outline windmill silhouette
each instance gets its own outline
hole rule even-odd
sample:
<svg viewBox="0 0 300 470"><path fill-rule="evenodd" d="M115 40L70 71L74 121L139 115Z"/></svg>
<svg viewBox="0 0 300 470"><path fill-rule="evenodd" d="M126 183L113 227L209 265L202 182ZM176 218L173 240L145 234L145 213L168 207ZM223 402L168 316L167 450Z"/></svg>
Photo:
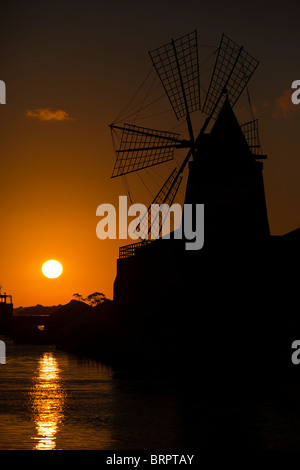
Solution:
<svg viewBox="0 0 300 470"><path fill-rule="evenodd" d="M189 364L191 375L196 371L201 371L202 384L209 383L209 395L212 390L219 392L220 384L228 384L228 397L241 389L250 393L263 383L268 387L270 376L277 385L278 372L290 366L290 346L293 336L292 324L300 324L295 310L298 280L290 266L299 263L299 229L283 236L270 235L263 178L263 160L268 157L263 154L260 144L257 118L240 125L234 111L234 107L245 90L251 107L248 84L258 65L258 61L243 48L223 34L216 52L216 59L204 99L200 101L200 81L197 36L195 31L150 52L152 63L176 118L186 125L188 139L183 139L178 133L138 126L135 122L111 125L112 134L120 135L112 177L119 177L174 160L178 148L186 152L181 163L172 170L152 202L167 208L172 204L183 180L183 171L188 169L182 218L184 227L187 203L195 209L197 204L204 204L205 241L203 249L193 251L185 250L185 240L177 239L174 231L167 240L161 234L168 211L156 213L157 239L152 241L153 217L149 220L149 209L141 219L137 228L141 241L120 248L114 287L114 300L121 324L122 336L129 349L129 357L163 366L163 370L173 366L177 377L179 363L185 368ZM269 365L269 337L275 338L274 363ZM286 322L282 322L282 315L287 309L291 312ZM196 113L202 118L202 125L194 126L197 121Z"/></svg>
<svg viewBox="0 0 300 470"><path fill-rule="evenodd" d="M116 158L112 178L121 176L172 160L176 149L188 149L182 163L173 169L152 202L151 207L156 203L157 213L151 215L151 236L159 237L170 206L173 202L180 186L185 168L189 165L189 174L185 199L186 203L207 203L208 220L213 232L216 221L216 211L210 216L210 205L215 205L207 191L199 191L199 178L203 180L203 174L216 173L225 180L227 172L231 185L235 167L241 165L241 152L244 177L246 167L248 183L252 186L249 196L253 202L246 201L246 209L248 220L244 225L240 222L241 231L249 231L246 225L257 227L254 231L269 235L262 175L262 159L267 158L262 153L259 139L257 118L239 126L232 110L255 71L259 62L240 46L223 34L217 51L217 55L209 86L202 107L200 100L200 85L197 32L195 31L149 52L153 64L177 120L185 119L189 137L188 141L183 139L176 133L142 127L134 124L110 125L112 134L117 131L121 133L119 145L116 149ZM150 210L141 218L136 232L143 241L135 246L120 247L120 258L134 255L136 251L150 236ZM197 111L207 116L199 131L195 133L190 114ZM214 198L224 199L224 183L223 187ZM230 217L234 226L237 215L234 210ZM205 133L212 122L215 122L210 133ZM252 175L249 182L249 167ZM241 195L241 200L245 200L245 195Z"/></svg>

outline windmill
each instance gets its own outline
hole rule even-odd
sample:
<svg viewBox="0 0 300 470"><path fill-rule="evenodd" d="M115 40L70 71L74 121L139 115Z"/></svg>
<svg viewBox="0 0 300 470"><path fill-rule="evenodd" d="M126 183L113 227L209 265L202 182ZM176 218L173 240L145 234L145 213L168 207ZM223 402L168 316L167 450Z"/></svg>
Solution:
<svg viewBox="0 0 300 470"><path fill-rule="evenodd" d="M149 52L152 63L177 120L185 119L189 138L184 140L176 133L148 128L126 123L122 125L110 125L112 132L118 130L122 134L116 153L116 158L112 178L121 176L172 160L176 149L186 149L187 152L181 164L174 168L151 203L151 207L155 204L164 208L151 217L151 234L156 233L155 239L159 237L170 206L172 205L183 178L183 173L189 162L199 162L204 157L204 152L206 131L211 123L217 121L225 107L233 108L244 90L248 92L247 85L257 67L259 62L246 51L243 46L239 46L224 34L216 51L217 56L207 92L202 107L200 100L200 85L197 32L193 31L189 34L183 36ZM259 139L257 118L244 124L240 128L248 152L253 160L260 160L266 157L262 154ZM150 231L149 210L145 215L141 217L137 231L143 243L149 241ZM196 134L192 123L191 114L198 111L205 115L204 123ZM126 246L120 249L120 257L126 257L135 253L135 248ZM141 244L135 244L137 248Z"/></svg>

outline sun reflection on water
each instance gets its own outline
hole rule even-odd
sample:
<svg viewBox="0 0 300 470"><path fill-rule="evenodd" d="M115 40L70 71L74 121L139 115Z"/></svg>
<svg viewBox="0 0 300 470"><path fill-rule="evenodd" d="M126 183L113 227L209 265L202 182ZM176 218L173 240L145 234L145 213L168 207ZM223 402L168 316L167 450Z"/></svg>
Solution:
<svg viewBox="0 0 300 470"><path fill-rule="evenodd" d="M60 370L57 361L52 353L44 353L40 359L37 372L34 378L34 383L30 393L31 404L37 435L33 438L36 442L34 446L35 450L54 450L56 447L56 436L60 425L64 418L64 406L66 396L60 375Z"/></svg>

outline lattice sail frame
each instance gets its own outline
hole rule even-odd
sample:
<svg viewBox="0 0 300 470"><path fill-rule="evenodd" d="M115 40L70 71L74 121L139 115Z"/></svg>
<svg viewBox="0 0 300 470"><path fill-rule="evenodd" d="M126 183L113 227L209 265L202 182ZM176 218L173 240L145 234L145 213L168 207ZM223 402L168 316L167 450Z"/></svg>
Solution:
<svg viewBox="0 0 300 470"><path fill-rule="evenodd" d="M250 121L241 125L242 130L246 140L253 154L258 155L262 155L262 151L260 143L258 127L258 119L257 119Z"/></svg>
<svg viewBox="0 0 300 470"><path fill-rule="evenodd" d="M124 124L121 129L122 133L119 148L116 152L117 156L113 170L112 177L116 177L145 168L166 162L173 159L175 148L182 147L185 143L179 140L179 134L165 131L155 130L129 124Z"/></svg>
<svg viewBox="0 0 300 470"><path fill-rule="evenodd" d="M202 111L215 119L220 111L227 95L231 106L233 107L243 91L260 62L253 57L229 38L223 34L219 48L217 57L209 88L205 100Z"/></svg>
<svg viewBox="0 0 300 470"><path fill-rule="evenodd" d="M176 116L178 120L187 115L186 104L190 113L200 109L200 91L199 68L198 53L197 30L184 36L154 50L149 52L151 59L167 95Z"/></svg>
<svg viewBox="0 0 300 470"><path fill-rule="evenodd" d="M158 193L146 212L141 218L139 225L137 226L136 233L141 239L145 240L151 237L151 239L156 239L160 236L164 222L169 212L170 207L172 204L182 181L182 176L176 167L170 175Z"/></svg>

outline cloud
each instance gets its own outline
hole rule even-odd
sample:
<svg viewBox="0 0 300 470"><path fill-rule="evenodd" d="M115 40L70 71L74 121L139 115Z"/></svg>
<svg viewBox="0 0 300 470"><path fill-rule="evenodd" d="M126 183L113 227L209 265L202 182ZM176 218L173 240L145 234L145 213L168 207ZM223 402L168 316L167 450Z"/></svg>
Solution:
<svg viewBox="0 0 300 470"><path fill-rule="evenodd" d="M271 100L264 100L251 106L254 116L259 117L260 115L269 116L278 119L286 119L291 117L300 111L300 105L294 105L291 99L292 95L292 89L285 89L279 97ZM238 108L239 116L242 120L247 115L249 115L249 109L245 106Z"/></svg>
<svg viewBox="0 0 300 470"><path fill-rule="evenodd" d="M27 110L26 115L27 117L31 117L39 119L41 121L61 121L59 122L74 120L69 116L67 112L61 109L52 110L48 108L41 108L39 109Z"/></svg>
<svg viewBox="0 0 300 470"><path fill-rule="evenodd" d="M300 110L298 106L293 104L291 98L291 89L286 89L275 101L275 106L272 115L275 118L288 118L296 112Z"/></svg>
<svg viewBox="0 0 300 470"><path fill-rule="evenodd" d="M252 118L252 113L256 118L259 114L259 109L256 105L252 104L251 103L251 107L249 106L244 105L237 108L236 111L235 111L238 118L239 122L244 123L242 122L250 121Z"/></svg>

